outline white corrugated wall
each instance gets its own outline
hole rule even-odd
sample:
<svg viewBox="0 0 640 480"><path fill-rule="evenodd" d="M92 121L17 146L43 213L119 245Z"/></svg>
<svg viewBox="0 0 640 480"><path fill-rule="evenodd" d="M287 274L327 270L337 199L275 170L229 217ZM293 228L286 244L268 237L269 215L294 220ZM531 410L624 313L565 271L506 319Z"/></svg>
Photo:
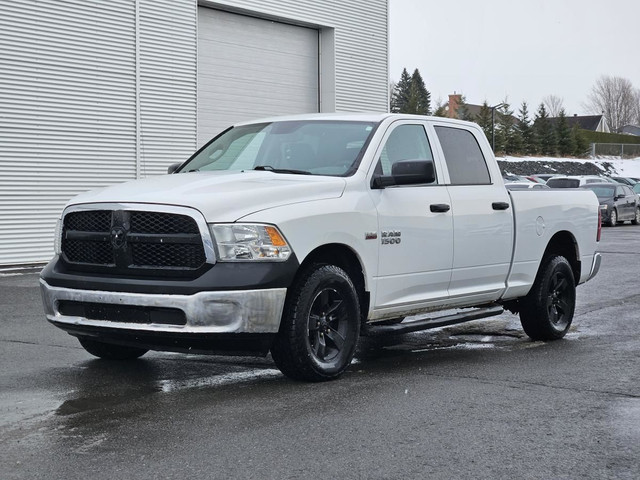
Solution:
<svg viewBox="0 0 640 480"><path fill-rule="evenodd" d="M79 192L152 174L166 172L166 164L184 160L195 148L196 108L196 2L192 1L111 0L107 2L89 2L82 0L15 1L0 3L0 266L41 262L51 258L55 220L66 202Z"/></svg>
<svg viewBox="0 0 640 480"><path fill-rule="evenodd" d="M186 160L196 149L197 52L197 6L194 0L140 0L139 12L140 120L140 177L167 173L168 165Z"/></svg>
<svg viewBox="0 0 640 480"><path fill-rule="evenodd" d="M16 0L0 2L0 266L44 262L51 257L55 219L68 199L84 190L164 172L168 164L184 160L196 147L197 57L197 4L307 26L331 33L336 51L320 53L331 58L332 67L319 73L335 78L335 98L325 104L324 111L386 111L388 107L387 0L320 2L309 0L225 0L214 2L191 0L113 0L105 1L73 0ZM325 82L324 94L333 86Z"/></svg>

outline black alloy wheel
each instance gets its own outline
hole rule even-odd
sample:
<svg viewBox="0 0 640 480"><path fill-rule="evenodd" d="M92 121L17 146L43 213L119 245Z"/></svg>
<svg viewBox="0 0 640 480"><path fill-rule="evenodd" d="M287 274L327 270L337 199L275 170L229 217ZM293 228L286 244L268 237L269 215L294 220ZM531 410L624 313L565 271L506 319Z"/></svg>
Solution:
<svg viewBox="0 0 640 480"><path fill-rule="evenodd" d="M522 326L527 335L532 339L546 341L559 339L564 337L570 328L574 315L576 298L575 280L571 266L565 257L555 255L544 258L530 292L521 300L520 317Z"/></svg>
<svg viewBox="0 0 640 480"><path fill-rule="evenodd" d="M349 324L348 312L345 307L343 295L334 288L323 288L316 296L311 306L308 325L309 335L308 334L309 348L319 362L324 363L330 362L337 357L344 348Z"/></svg>
<svg viewBox="0 0 640 480"><path fill-rule="evenodd" d="M294 282L288 293L280 328L271 349L271 353L276 364L283 373L293 379L309 381L322 381L334 379L341 375L351 363L359 337L361 317L358 293L349 275L342 269L334 265L320 264L313 264L304 268Z"/></svg>
<svg viewBox="0 0 640 480"><path fill-rule="evenodd" d="M548 284L547 303L547 312L550 320L557 330L564 330L571 321L570 314L572 315L574 306L572 302L575 295L570 291L569 282L573 283L573 278L569 279L564 271L556 270L551 277Z"/></svg>

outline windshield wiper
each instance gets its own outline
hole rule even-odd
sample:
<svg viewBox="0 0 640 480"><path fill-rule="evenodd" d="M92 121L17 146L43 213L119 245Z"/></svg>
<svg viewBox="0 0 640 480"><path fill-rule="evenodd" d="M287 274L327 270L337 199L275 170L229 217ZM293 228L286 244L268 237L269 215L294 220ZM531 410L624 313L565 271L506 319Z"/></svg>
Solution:
<svg viewBox="0 0 640 480"><path fill-rule="evenodd" d="M264 171L268 171L276 173L285 173L296 174L311 175L311 173L307 171L302 170L288 169L277 169L269 165L258 165L252 170Z"/></svg>

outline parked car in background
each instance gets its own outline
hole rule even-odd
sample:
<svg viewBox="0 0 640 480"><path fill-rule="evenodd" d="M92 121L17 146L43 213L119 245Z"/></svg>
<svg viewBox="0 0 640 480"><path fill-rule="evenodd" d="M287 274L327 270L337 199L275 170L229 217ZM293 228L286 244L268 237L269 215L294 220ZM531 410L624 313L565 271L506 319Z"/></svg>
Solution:
<svg viewBox="0 0 640 480"><path fill-rule="evenodd" d="M505 187L509 190L528 190L533 189L537 190L542 189L550 189L550 187L542 183L524 182L505 182Z"/></svg>
<svg viewBox="0 0 640 480"><path fill-rule="evenodd" d="M537 183L537 182L526 177L521 175L508 174L504 174L503 177L504 183L506 184L514 182L519 183L533 183L531 184Z"/></svg>
<svg viewBox="0 0 640 480"><path fill-rule="evenodd" d="M637 183L639 183L634 179L627 177L613 176L609 178L611 178L617 182L621 184L624 184L629 186L632 187Z"/></svg>
<svg viewBox="0 0 640 480"><path fill-rule="evenodd" d="M628 185L616 185L604 183L592 184L585 185L580 188L592 190L598 198L600 204L602 223L613 227L618 223L628 220L635 225L640 224L640 201L638 196Z"/></svg>
<svg viewBox="0 0 640 480"><path fill-rule="evenodd" d="M551 178L547 181L547 185L551 188L578 188L584 185L590 184L603 183L607 183L607 178L596 176L584 175L582 176L560 176Z"/></svg>
<svg viewBox="0 0 640 480"><path fill-rule="evenodd" d="M546 183L549 179L555 176L558 176L558 174L534 174L529 177L532 177L538 180L539 181Z"/></svg>

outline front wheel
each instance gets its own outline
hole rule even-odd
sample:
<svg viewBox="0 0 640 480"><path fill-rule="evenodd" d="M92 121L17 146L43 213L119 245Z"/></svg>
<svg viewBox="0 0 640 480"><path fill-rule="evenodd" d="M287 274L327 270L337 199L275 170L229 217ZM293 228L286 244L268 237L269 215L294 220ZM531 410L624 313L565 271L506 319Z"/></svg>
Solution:
<svg viewBox="0 0 640 480"><path fill-rule="evenodd" d="M342 269L334 265L314 264L305 270L288 296L279 332L271 349L272 356L279 369L286 375L296 380L317 381L331 380L340 376L349 365L353 357L360 331L360 311L358 295L349 275Z"/></svg>
<svg viewBox="0 0 640 480"><path fill-rule="evenodd" d="M79 337L79 342L86 351L97 357L110 360L129 360L138 358L145 354L148 350L144 349L100 342L87 337Z"/></svg>
<svg viewBox="0 0 640 480"><path fill-rule="evenodd" d="M609 225L611 227L615 227L617 224L618 219L617 217L617 213L616 209L612 209L610 216Z"/></svg>
<svg viewBox="0 0 640 480"><path fill-rule="evenodd" d="M569 262L563 256L551 256L544 259L531 290L521 303L520 316L522 326L526 334L533 340L556 340L564 337L569 329L574 315L576 294L574 276Z"/></svg>
<svg viewBox="0 0 640 480"><path fill-rule="evenodd" d="M635 211L635 215L633 220L630 222L634 225L636 225L640 224L640 207L637 207Z"/></svg>

